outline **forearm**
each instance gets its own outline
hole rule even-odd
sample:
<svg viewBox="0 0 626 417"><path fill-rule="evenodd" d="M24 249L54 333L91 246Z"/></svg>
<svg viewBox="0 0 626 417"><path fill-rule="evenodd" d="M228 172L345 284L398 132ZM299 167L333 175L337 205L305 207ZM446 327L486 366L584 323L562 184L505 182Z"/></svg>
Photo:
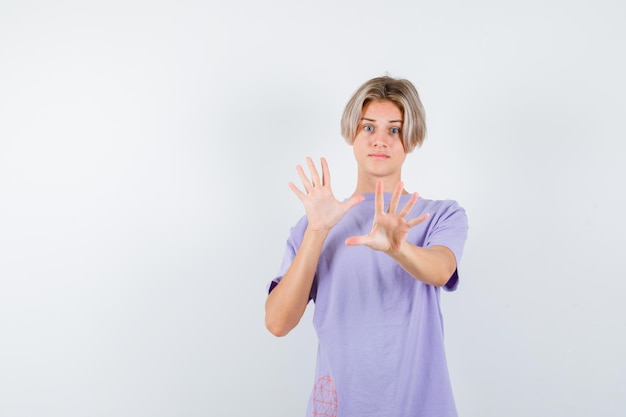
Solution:
<svg viewBox="0 0 626 417"><path fill-rule="evenodd" d="M284 336L298 324L307 306L314 277L323 245L329 231L314 231L307 229L304 234L302 242L291 265L279 283L268 296L265 307L266 314L265 319L266 326L271 333L277 336Z"/></svg>
<svg viewBox="0 0 626 417"><path fill-rule="evenodd" d="M397 261L399 265L415 278L427 284L438 286L442 286L446 284L456 269L456 260L454 255L451 250L443 246L436 246L425 248L417 246L405 241L397 251L391 251L385 252L390 256Z"/></svg>

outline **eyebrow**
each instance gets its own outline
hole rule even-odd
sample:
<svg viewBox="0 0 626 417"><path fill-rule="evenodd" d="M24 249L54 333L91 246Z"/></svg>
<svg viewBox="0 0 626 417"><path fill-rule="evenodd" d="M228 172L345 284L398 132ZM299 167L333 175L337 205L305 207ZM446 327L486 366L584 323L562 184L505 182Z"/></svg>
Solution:
<svg viewBox="0 0 626 417"><path fill-rule="evenodd" d="M365 118L367 117L362 117L361 120L372 121L372 122L376 122L376 120L375 119ZM402 120L390 120L389 123L401 123L404 121Z"/></svg>

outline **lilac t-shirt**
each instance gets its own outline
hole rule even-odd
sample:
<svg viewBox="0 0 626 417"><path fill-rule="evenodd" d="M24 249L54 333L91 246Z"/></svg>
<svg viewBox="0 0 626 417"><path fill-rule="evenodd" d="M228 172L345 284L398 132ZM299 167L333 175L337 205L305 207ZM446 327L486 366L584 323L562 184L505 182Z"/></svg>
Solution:
<svg viewBox="0 0 626 417"><path fill-rule="evenodd" d="M344 242L347 237L367 234L371 229L374 213L374 194L365 194L366 199L350 210L330 232L321 254L311 291L315 306L313 323L319 340L315 381L306 416L361 417L405 417L409 416L452 417L457 415L446 362L439 288L425 284L412 277L388 255L363 246L346 246ZM459 265L468 229L465 211L454 200L437 201L420 198L406 219L412 219L428 211L430 218L410 230L407 241L423 247L443 245L453 252ZM291 229L285 254L278 277L272 282L272 289L288 269L302 240L307 221L305 216ZM456 271L443 289L454 290L459 282ZM410 197L409 193L401 196L400 208ZM385 210L391 195L385 194Z"/></svg>

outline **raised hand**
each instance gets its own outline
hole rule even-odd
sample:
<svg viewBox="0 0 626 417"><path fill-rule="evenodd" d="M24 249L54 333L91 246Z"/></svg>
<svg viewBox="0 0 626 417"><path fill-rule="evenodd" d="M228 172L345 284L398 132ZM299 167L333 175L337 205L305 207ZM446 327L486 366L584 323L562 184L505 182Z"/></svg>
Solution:
<svg viewBox="0 0 626 417"><path fill-rule="evenodd" d="M364 196L353 196L345 202L340 202L335 198L331 189L330 180L330 174L326 158L321 158L322 175L321 178L311 158L309 156L306 161L310 172L310 180L306 175L303 168L298 164L297 170L305 191L303 192L289 181L289 186L304 205L309 225L307 226L312 230L330 230L352 207L364 200Z"/></svg>
<svg viewBox="0 0 626 417"><path fill-rule="evenodd" d="M414 219L406 220L405 218L414 206L418 198L418 194L414 193L402 209L398 212L400 198L403 188L402 182L398 182L391 198L388 211L384 212L383 184L379 181L376 186L375 195L375 214L372 229L367 235L350 237L344 242L350 246L363 245L379 251L388 252L394 252L399 250L401 246L406 240L409 230L413 227L421 223L429 217L428 213Z"/></svg>

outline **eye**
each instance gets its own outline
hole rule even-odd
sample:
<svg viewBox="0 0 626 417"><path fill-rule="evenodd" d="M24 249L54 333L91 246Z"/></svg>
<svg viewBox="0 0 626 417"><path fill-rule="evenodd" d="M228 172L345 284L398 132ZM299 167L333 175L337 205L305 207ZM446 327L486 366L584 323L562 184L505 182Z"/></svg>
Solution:
<svg viewBox="0 0 626 417"><path fill-rule="evenodd" d="M392 134L396 134L400 133L400 128L396 127L392 127L390 130L390 131Z"/></svg>
<svg viewBox="0 0 626 417"><path fill-rule="evenodd" d="M369 125L366 125L362 128L366 131L369 132L373 132L374 130L373 126Z"/></svg>

